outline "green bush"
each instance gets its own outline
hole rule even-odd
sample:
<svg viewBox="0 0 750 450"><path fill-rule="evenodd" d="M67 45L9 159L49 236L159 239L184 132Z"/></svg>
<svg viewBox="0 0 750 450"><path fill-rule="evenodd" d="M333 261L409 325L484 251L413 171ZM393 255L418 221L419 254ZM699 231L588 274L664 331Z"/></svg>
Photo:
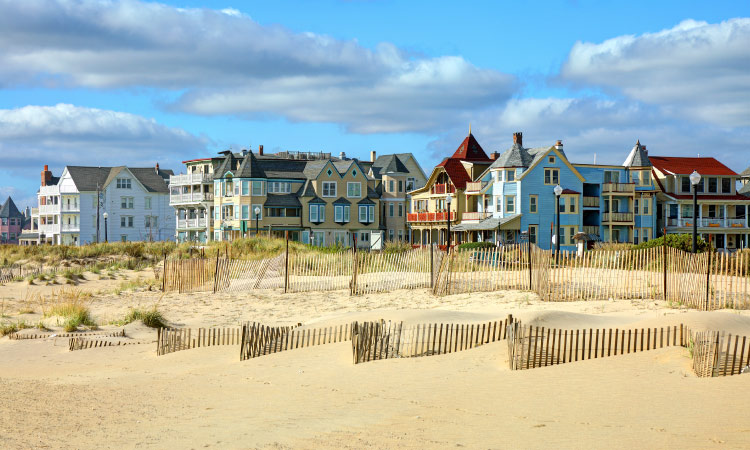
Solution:
<svg viewBox="0 0 750 450"><path fill-rule="evenodd" d="M497 246L492 242L468 242L460 244L456 247L460 250L471 249L495 248Z"/></svg>
<svg viewBox="0 0 750 450"><path fill-rule="evenodd" d="M692 252L692 235L688 234L667 234L667 235L639 244L634 247L636 249L643 249L663 246L666 238L666 245L686 252ZM699 236L697 238L697 252L700 253L707 251L711 248L708 243Z"/></svg>

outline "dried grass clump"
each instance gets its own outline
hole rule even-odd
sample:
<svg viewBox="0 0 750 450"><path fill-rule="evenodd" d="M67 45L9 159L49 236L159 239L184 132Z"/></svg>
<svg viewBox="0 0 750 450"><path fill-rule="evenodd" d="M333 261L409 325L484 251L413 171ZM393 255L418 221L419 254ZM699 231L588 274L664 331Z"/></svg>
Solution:
<svg viewBox="0 0 750 450"><path fill-rule="evenodd" d="M80 289L63 287L58 290L53 292L49 298L42 297L42 309L44 317L49 317L56 316L66 319L63 325L65 331L69 332L77 330L79 326L86 326L90 328L96 328L96 324L90 314L89 305L92 297L91 293Z"/></svg>

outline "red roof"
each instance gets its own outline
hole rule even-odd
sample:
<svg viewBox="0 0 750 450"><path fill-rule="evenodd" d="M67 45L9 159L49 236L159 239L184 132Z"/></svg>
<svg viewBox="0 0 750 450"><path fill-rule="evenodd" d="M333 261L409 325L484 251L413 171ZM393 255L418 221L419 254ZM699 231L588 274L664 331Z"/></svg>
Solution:
<svg viewBox="0 0 750 450"><path fill-rule="evenodd" d="M564 189L563 190L561 194L561 195L572 194L580 194L580 192L575 191L571 189L566 189L568 188Z"/></svg>
<svg viewBox="0 0 750 450"><path fill-rule="evenodd" d="M735 176L739 175L713 157L673 157L649 156L652 165L664 173L673 174L688 175L697 170L701 175L731 175Z"/></svg>
<svg viewBox="0 0 750 450"><path fill-rule="evenodd" d="M459 159L459 160L487 162L491 161L490 159L471 133L462 141L462 142L451 158Z"/></svg>
<svg viewBox="0 0 750 450"><path fill-rule="evenodd" d="M438 165L438 167L443 167L450 179L457 189L465 189L467 182L471 182L472 180L463 164L462 164L460 159L451 157L453 158L447 158Z"/></svg>

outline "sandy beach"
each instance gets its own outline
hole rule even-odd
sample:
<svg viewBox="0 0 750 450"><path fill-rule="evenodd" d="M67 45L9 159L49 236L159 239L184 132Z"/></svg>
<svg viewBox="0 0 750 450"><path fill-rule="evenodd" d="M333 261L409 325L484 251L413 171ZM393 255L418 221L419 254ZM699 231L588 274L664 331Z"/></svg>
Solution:
<svg viewBox="0 0 750 450"><path fill-rule="evenodd" d="M66 339L0 340L0 447L7 448L327 448L746 448L750 445L750 375L698 379L692 371L688 350L678 347L523 371L509 371L504 340L458 353L429 357L386 360L353 365L350 342L293 350L240 362L238 346L216 346L156 356L156 331L136 322L124 326L128 338L143 344L69 352ZM284 294L278 291L231 294L168 294L140 289L116 292L123 281L153 277L153 273L122 271L116 280L100 280L91 273L75 288L92 293L88 306L102 331L122 328L109 323L125 315L130 308L157 306L173 327L235 326L247 320L276 325L332 326L358 320L388 319L414 323L437 322L476 322L501 319L511 313L526 324L566 328L603 327L656 327L683 323L694 329L715 329L750 336L750 311L730 310L707 312L671 308L663 301L631 300L543 303L531 292L507 291L435 297L426 289L350 297L347 291ZM5 321L41 321L41 309L23 304L33 291L48 296L61 286L34 286L18 281L0 287ZM45 324L55 330L54 318L46 318Z"/></svg>

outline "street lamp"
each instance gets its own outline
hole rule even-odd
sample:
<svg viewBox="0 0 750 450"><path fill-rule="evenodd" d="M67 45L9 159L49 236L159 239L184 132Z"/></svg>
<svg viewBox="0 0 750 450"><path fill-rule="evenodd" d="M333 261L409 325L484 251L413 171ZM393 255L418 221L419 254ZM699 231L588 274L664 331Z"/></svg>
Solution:
<svg viewBox="0 0 750 450"><path fill-rule="evenodd" d="M256 226L256 237L258 236L259 232L259 224L258 226L259 217L260 211L261 213L260 207L256 206L254 209Z"/></svg>
<svg viewBox="0 0 750 450"><path fill-rule="evenodd" d="M698 185L701 180L701 176L698 172L694 170L689 177L691 183L693 187L693 220L692 243L692 252L695 253L697 252L697 221L698 217L697 202L697 191Z"/></svg>
<svg viewBox="0 0 750 450"><path fill-rule="evenodd" d="M450 225L451 218L450 215L451 214L450 207L452 199L451 195L446 195L445 199L447 207L447 243L446 252L450 251L451 244Z"/></svg>
<svg viewBox="0 0 750 450"><path fill-rule="evenodd" d="M560 243L561 238L560 235L560 209L559 204L560 196L564 190L558 183L553 190L556 197L556 236L555 240L556 250L556 265L559 261Z"/></svg>
<svg viewBox="0 0 750 450"><path fill-rule="evenodd" d="M107 222L108 218L108 214L106 211L103 213L104 223L104 233L105 243L109 242L108 241L108 229Z"/></svg>

